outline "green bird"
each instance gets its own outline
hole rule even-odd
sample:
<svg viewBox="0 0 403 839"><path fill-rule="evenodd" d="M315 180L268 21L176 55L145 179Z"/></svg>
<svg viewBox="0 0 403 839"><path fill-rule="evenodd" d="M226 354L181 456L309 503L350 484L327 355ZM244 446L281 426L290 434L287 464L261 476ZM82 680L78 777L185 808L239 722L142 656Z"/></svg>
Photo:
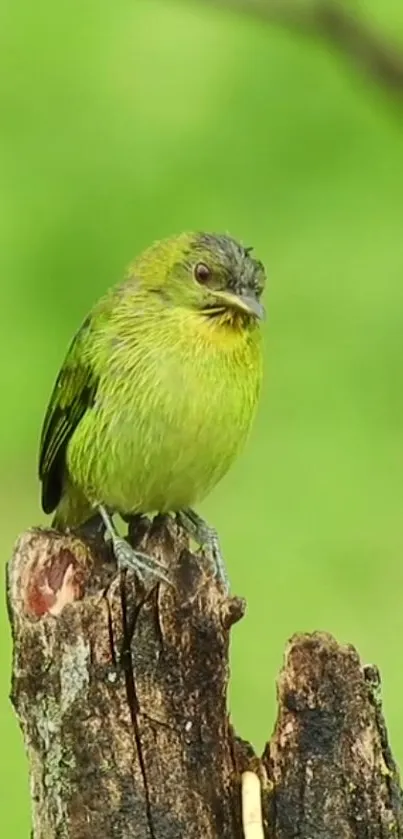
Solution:
<svg viewBox="0 0 403 839"><path fill-rule="evenodd" d="M206 496L226 473L246 441L257 406L262 377L262 352L260 322L265 315L261 297L266 278L262 263L251 256L251 248L245 248L230 236L205 233L185 233L155 243L130 265L123 282L111 289L93 308L74 337L55 384L42 429L38 475L42 483L42 506L45 513L55 512L53 526L61 530L81 527L96 515L101 516L119 566L135 568L141 579L147 571L166 580L161 563L132 549L117 533L112 516L117 512L126 519L140 514L175 513L191 536L209 550L221 579L227 580L216 532L202 520L192 507Z"/></svg>

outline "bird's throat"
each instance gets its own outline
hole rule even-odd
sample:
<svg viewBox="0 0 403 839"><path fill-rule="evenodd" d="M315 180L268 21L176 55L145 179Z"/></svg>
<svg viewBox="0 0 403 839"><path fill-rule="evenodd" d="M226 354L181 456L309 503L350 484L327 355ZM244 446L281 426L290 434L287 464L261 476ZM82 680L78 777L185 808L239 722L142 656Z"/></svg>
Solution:
<svg viewBox="0 0 403 839"><path fill-rule="evenodd" d="M237 331L241 331L248 328L251 324L253 319L245 312L228 307L218 306L212 306L201 311L206 321L216 328L229 328Z"/></svg>

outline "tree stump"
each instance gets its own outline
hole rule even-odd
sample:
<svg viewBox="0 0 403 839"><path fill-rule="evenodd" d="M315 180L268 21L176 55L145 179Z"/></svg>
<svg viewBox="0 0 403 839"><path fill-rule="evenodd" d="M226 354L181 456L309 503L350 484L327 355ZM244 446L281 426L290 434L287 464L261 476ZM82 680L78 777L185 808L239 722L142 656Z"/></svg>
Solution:
<svg viewBox="0 0 403 839"><path fill-rule="evenodd" d="M289 642L278 684L278 715L274 733L261 758L233 732L227 712L228 655L231 626L244 615L244 600L226 595L205 557L191 553L187 539L174 520L158 516L152 523L143 518L129 534L130 543L166 563L173 585L144 586L129 572L119 573L104 541L35 528L20 537L8 569L8 604L13 637L12 699L21 727L30 765L33 839L226 839L242 839L244 835L241 786L244 771L251 770L260 778L263 826L251 823L245 830L248 839L382 839L403 836L403 806L398 773L390 751L379 696L379 675L374 667L363 668L353 647L342 647L327 633L294 636Z"/></svg>

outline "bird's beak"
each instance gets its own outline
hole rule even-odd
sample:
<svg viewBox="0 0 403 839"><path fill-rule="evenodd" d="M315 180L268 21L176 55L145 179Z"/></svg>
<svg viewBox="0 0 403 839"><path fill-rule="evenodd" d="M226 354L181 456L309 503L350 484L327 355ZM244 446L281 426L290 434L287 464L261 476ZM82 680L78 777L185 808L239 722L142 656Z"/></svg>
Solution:
<svg viewBox="0 0 403 839"><path fill-rule="evenodd" d="M263 305L257 298L252 295L237 294L225 291L216 291L214 295L218 302L225 305L225 306L255 317L260 320L264 320L266 316L265 310Z"/></svg>

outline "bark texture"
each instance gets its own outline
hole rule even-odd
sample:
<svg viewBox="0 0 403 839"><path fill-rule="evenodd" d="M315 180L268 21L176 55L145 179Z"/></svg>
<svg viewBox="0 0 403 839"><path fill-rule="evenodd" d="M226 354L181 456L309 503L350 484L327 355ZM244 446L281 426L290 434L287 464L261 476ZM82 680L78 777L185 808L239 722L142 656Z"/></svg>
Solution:
<svg viewBox="0 0 403 839"><path fill-rule="evenodd" d="M12 700L21 725L30 768L34 839L187 839L242 839L241 775L250 768L261 778L265 839L383 839L403 836L403 812L398 773L390 752L379 697L379 677L375 668L363 668L353 647L340 647L332 637L322 633L296 636L290 641L278 685L278 716L273 736L259 759L250 745L235 735L227 714L229 628L243 616L244 601L227 596L212 574L208 560L190 553L188 542L175 523L159 517L151 525L143 519L129 535L132 543L166 563L173 584L145 588L129 573L119 574L103 542L34 528L19 539L8 569L8 604L14 642Z"/></svg>
<svg viewBox="0 0 403 839"><path fill-rule="evenodd" d="M388 837L403 837L403 809L398 770L391 754L381 707L379 673L375 667L361 667L357 651L351 646L341 647L330 635L315 632L313 635L295 636L288 645L284 668L278 680L278 715L273 737L264 750L263 763L273 784L274 793L269 804L268 820L271 830L268 835L281 839L384 839Z"/></svg>

